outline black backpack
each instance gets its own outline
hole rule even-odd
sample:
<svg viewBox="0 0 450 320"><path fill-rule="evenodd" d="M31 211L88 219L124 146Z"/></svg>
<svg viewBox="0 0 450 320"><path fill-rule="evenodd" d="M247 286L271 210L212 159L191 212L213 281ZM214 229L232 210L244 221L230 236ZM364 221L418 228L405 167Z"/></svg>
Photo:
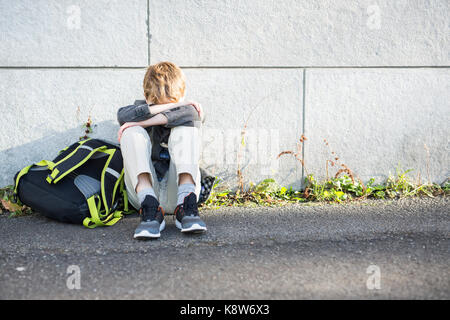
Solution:
<svg viewBox="0 0 450 320"><path fill-rule="evenodd" d="M24 168L14 176L14 194L16 201L26 205L45 216L63 222L81 224L89 228L94 228L98 226L109 226L114 224L122 218L124 213L129 213L127 193L124 184L124 178L123 159L118 145L97 139L88 139L74 143L61 151L53 161L44 160Z"/></svg>

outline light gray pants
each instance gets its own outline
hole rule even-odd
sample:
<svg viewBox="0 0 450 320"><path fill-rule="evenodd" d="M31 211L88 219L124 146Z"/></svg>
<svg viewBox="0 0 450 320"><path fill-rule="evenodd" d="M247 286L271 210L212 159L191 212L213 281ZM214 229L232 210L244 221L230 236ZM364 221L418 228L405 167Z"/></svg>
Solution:
<svg viewBox="0 0 450 320"><path fill-rule="evenodd" d="M179 126L171 129L168 145L170 157L170 164L169 169L162 180L158 181L155 169L152 163L151 156L152 145L150 137L147 131L143 128L139 126L135 126L126 129L123 133L121 140L121 150L124 162L124 178L129 201L133 207L139 210L140 204L135 190L138 182L138 175L142 173L149 173L151 177L153 188L161 205L166 213L173 213L177 204L177 196L179 173L190 173L195 183L195 192L198 200L201 189L199 165L201 138L201 129L194 127Z"/></svg>

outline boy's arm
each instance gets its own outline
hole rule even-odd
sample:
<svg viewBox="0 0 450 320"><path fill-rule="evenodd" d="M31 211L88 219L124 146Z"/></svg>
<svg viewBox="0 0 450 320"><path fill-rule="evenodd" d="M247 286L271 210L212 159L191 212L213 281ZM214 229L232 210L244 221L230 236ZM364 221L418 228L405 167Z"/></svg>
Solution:
<svg viewBox="0 0 450 320"><path fill-rule="evenodd" d="M175 109L171 109L152 116L152 117L145 120L139 121L134 121L124 122L119 129L118 134L118 138L119 142L124 131L128 128L135 126L140 126L146 128L152 126L163 125L168 128L172 128L177 126L181 126L200 127L201 123L201 119L197 112L194 108L184 107L178 107Z"/></svg>
<svg viewBox="0 0 450 320"><path fill-rule="evenodd" d="M200 114L201 109L200 104L197 103L192 101L186 101L182 102L174 103L161 104L157 104L149 105L150 113L154 115L155 114L161 113L178 107L186 106L190 106L194 107Z"/></svg>
<svg viewBox="0 0 450 320"><path fill-rule="evenodd" d="M119 129L118 134L118 141L120 142L123 132L128 128L135 126L140 126L144 128L146 128L152 126L163 125L167 124L167 119L164 115L160 114L156 114L158 115L153 116L150 118L142 121L134 122L127 122L122 125Z"/></svg>
<svg viewBox="0 0 450 320"><path fill-rule="evenodd" d="M120 108L117 113L117 119L119 123L120 127L121 126L127 122L137 122L141 121L146 120L152 117L152 115L150 112L149 106L147 104L144 104L140 105L131 105L123 107Z"/></svg>
<svg viewBox="0 0 450 320"><path fill-rule="evenodd" d="M149 106L148 104L132 105L120 108L118 111L117 116L118 121L121 126L128 122L140 122L151 118L160 113L164 114L168 119L167 127L174 127L195 120L194 114L198 112L198 118L203 117L203 112L201 107L198 103L192 102L180 102L178 103L172 103L160 105L153 105Z"/></svg>
<svg viewBox="0 0 450 320"><path fill-rule="evenodd" d="M148 105L144 105L148 110L148 111L140 105L140 106L133 105L119 109L118 114L118 121L121 126L118 132L118 137L119 143L124 130L133 126L140 126L144 128L152 126L163 125L168 128L172 128L178 126L183 126L200 127L201 123L204 119L204 112L199 104L200 112L199 112L190 105L186 106L182 106L163 111L157 114L152 114L149 109Z"/></svg>
<svg viewBox="0 0 450 320"><path fill-rule="evenodd" d="M181 126L200 127L202 120L202 118L197 110L192 107L188 106L182 106L184 107L179 107L168 110L160 113L167 118L167 122L164 127L171 128ZM203 111L201 111L201 115L203 116Z"/></svg>

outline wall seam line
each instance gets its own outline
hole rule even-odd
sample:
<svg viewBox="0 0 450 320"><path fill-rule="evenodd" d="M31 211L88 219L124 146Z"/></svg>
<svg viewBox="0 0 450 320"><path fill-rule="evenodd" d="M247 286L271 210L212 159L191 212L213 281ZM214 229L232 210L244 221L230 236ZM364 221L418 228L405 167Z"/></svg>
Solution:
<svg viewBox="0 0 450 320"><path fill-rule="evenodd" d="M181 68L188 69L306 69L304 70L311 69L449 69L450 66L379 66L351 67L353 66L333 67L328 67L318 66L314 67L296 66L199 66L195 67L185 66L180 66ZM0 66L0 69L140 69L145 68L148 66ZM150 51L148 56L149 64L150 62Z"/></svg>
<svg viewBox="0 0 450 320"><path fill-rule="evenodd" d="M182 66L181 64L180 68L193 69L419 69L423 68L440 69L445 69L450 68L450 66Z"/></svg>
<svg viewBox="0 0 450 320"><path fill-rule="evenodd" d="M147 0L147 59L147 64L150 65L151 58L150 43L151 39L150 30L150 0Z"/></svg>
<svg viewBox="0 0 450 320"><path fill-rule="evenodd" d="M306 70L304 67L303 72L303 82L302 103L302 135L305 135L305 130L306 122L305 118L306 112ZM305 143L303 140L302 145L302 156L303 164L306 162L304 160L305 154ZM304 178L305 171L304 173L304 165L302 165L302 171L301 186L303 185L305 177Z"/></svg>

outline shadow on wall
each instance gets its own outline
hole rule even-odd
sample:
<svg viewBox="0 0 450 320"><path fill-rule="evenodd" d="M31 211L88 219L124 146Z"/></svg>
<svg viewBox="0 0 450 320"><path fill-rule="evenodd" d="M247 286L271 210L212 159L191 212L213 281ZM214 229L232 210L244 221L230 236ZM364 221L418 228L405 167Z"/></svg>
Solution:
<svg viewBox="0 0 450 320"><path fill-rule="evenodd" d="M84 136L84 130L80 126L61 132L54 131L44 137L22 145L0 151L0 161L1 165L0 172L0 186L13 184L13 179L16 172L26 166L41 160L50 160L56 157L59 151L69 145L79 140L80 136ZM117 139L118 123L112 120L99 122L95 127L93 133L88 136L94 138L99 138L116 143Z"/></svg>

